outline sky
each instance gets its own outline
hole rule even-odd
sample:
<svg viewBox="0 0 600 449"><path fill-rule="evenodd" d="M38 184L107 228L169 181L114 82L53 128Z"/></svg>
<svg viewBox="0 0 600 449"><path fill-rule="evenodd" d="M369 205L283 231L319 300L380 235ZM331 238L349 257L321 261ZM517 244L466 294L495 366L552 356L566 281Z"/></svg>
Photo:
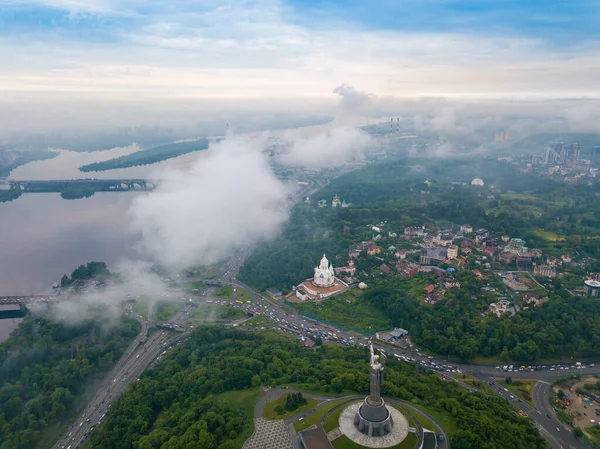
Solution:
<svg viewBox="0 0 600 449"><path fill-rule="evenodd" d="M346 84L366 93L374 92L380 97L517 98L597 98L600 92L600 1L513 0L342 0L242 0L230 2L213 0L4 0L0 1L0 96L13 99L27 99L65 95L71 98L134 99L138 98L227 100L246 99L297 100L312 99L335 100L334 88Z"/></svg>

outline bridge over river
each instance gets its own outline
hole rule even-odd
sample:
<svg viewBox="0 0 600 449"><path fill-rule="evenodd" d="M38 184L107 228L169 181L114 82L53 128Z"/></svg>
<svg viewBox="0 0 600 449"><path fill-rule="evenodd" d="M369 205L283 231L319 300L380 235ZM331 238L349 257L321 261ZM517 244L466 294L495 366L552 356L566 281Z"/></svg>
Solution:
<svg viewBox="0 0 600 449"><path fill-rule="evenodd" d="M16 180L8 179L0 181L0 185L8 186L9 190L15 190L30 193L40 193L55 192L60 193L72 189L83 188L92 190L96 192L127 191L149 191L154 190L155 184L145 179L82 179L60 180Z"/></svg>

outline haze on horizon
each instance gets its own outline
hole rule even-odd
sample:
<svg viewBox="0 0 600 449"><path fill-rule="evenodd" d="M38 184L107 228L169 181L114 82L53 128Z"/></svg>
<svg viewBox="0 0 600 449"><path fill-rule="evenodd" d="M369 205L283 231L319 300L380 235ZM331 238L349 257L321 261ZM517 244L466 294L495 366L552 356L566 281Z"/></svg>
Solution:
<svg viewBox="0 0 600 449"><path fill-rule="evenodd" d="M266 125L280 113L385 116L410 111L412 115L461 103L480 113L523 111L543 116L574 115L566 109L576 107L596 119L600 92L600 48L599 5L593 2L530 2L489 0L484 2L423 0L363 2L357 0L327 2L319 0L244 0L226 4L213 0L160 2L155 0L5 0L0 8L0 120L0 136L23 132L84 131L109 127L150 125L179 126L188 131L199 121L218 121L220 127L232 120L242 124L250 116ZM549 107L546 100L563 99Z"/></svg>

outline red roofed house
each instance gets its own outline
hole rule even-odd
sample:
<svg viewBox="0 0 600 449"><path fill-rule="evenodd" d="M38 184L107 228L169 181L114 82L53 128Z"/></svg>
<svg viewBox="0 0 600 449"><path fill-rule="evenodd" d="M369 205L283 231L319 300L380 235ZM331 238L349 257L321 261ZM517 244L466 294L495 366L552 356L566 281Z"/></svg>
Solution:
<svg viewBox="0 0 600 449"><path fill-rule="evenodd" d="M376 245L370 245L367 250L367 254L370 256L376 255L381 253L381 248Z"/></svg>
<svg viewBox="0 0 600 449"><path fill-rule="evenodd" d="M561 256L562 261L566 263L570 263L572 260L572 256L568 254L565 254Z"/></svg>
<svg viewBox="0 0 600 449"><path fill-rule="evenodd" d="M492 246L488 247L485 247L483 250L484 254L491 256L494 254L497 248Z"/></svg>
<svg viewBox="0 0 600 449"><path fill-rule="evenodd" d="M472 270L472 271L477 277L481 279L482 277L483 279L483 275L482 274L479 270L475 269L476 270Z"/></svg>
<svg viewBox="0 0 600 449"><path fill-rule="evenodd" d="M401 260L404 260L406 258L406 254L402 251L398 251L395 253L395 257Z"/></svg>
<svg viewBox="0 0 600 449"><path fill-rule="evenodd" d="M435 288L433 284L431 284L427 286L426 285L425 289L424 289L427 294L431 294L434 290Z"/></svg>

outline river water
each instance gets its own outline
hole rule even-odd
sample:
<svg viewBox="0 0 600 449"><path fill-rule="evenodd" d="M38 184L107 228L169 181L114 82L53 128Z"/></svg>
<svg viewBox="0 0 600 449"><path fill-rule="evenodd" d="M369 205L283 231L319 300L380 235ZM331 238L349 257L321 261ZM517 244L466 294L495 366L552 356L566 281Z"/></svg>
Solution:
<svg viewBox="0 0 600 449"><path fill-rule="evenodd" d="M0 295L22 295L44 293L65 274L70 274L75 267L89 261L104 261L109 265L124 257L134 256L135 237L128 231L129 217L127 212L133 196L149 194L144 192L100 192L87 199L63 200L58 193L23 194L18 200L0 204ZM95 178L145 178L168 167L186 169L195 158L202 157L201 152L188 154L153 165L91 173L82 173L77 169L83 164L110 159L139 150L135 146L106 151L87 153L60 151L60 155L50 160L32 162L18 168L11 173L11 178L18 180Z"/></svg>
<svg viewBox="0 0 600 449"><path fill-rule="evenodd" d="M15 201L0 204L0 296L46 293L54 282L59 282L63 274L70 274L78 265L93 261L104 261L110 266L122 258L138 256L135 251L135 238L128 230L129 219L127 211L131 200L137 195L148 195L144 192L97 193L88 199L64 200L59 195L51 193L25 194ZM117 179L122 178L149 178L167 168L188 169L192 161L204 157L202 151L188 154L152 165L84 174L77 169L82 165L106 160L140 150L135 146L104 151L90 152L75 152L59 150L59 156L49 160L31 162L14 170L10 177L17 180L39 180L91 178ZM0 341L4 340L19 320L0 320ZM304 135L322 131L335 124L341 124L337 121L326 125L304 128L296 132ZM286 131L277 131L275 135Z"/></svg>

